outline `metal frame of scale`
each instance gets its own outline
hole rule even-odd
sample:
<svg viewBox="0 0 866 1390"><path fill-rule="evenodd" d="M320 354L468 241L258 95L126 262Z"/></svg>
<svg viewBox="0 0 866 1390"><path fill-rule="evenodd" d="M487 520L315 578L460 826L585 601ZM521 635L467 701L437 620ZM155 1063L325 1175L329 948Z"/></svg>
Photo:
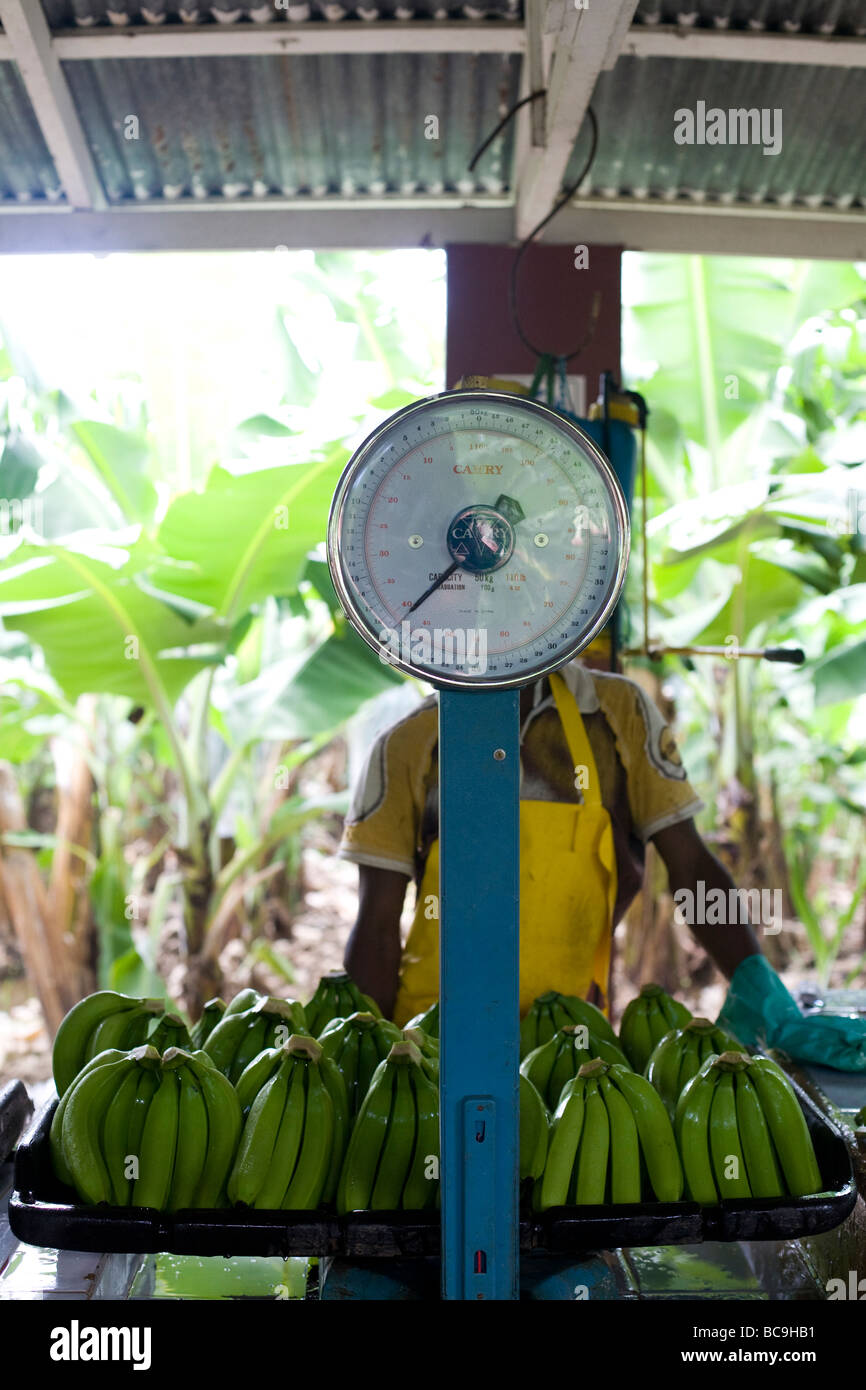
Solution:
<svg viewBox="0 0 866 1390"><path fill-rule="evenodd" d="M440 1125L443 1299L508 1300L518 1298L519 842L519 689L556 669L585 649L610 617L624 584L629 548L628 508L614 470L591 436L549 405L501 392L457 389L416 403L386 420L354 453L335 491L328 528L328 557L335 589L348 620L381 658L439 689L440 888ZM487 576L516 556L520 561L524 605L535 628L524 649L534 654L474 677L465 665L439 666L404 651L384 653L385 635L396 628L400 592L418 595L409 614L438 590L437 603L456 605L443 591L443 580L463 570L488 597L494 590ZM556 616L557 642L540 641L550 602L538 598L567 572L576 596L567 618ZM561 549L564 496L583 513L583 532L569 522L567 554ZM411 574L429 578L432 559L444 565L423 594ZM485 477L498 469L495 500ZM455 451L472 466L450 462ZM429 537L428 553L421 562L418 554ZM589 556L603 578L592 578Z"/></svg>

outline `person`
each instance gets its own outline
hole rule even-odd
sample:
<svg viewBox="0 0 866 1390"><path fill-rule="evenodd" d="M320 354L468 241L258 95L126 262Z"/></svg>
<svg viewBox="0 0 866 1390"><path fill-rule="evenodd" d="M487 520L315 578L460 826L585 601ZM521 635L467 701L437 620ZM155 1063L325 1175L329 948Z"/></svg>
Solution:
<svg viewBox="0 0 866 1390"><path fill-rule="evenodd" d="M520 690L520 1011L523 1016L537 995L551 989L587 998L608 1010L612 931L641 887L646 845L654 844L666 868L675 902L738 904L734 879L704 843L694 819L704 805L690 784L670 728L639 684L623 675L593 670L578 659ZM438 705L435 693L375 739L353 792L338 855L359 865L359 909L345 949L344 965L361 989L401 1026L438 998ZM734 912L692 912L688 929L731 984L720 1019L745 1045L785 1046L792 1056L853 1070L866 1069L866 1023L834 1019L803 1019L797 1005L762 954L756 928L735 905ZM416 886L414 914L405 949L401 945L400 923L409 881Z"/></svg>

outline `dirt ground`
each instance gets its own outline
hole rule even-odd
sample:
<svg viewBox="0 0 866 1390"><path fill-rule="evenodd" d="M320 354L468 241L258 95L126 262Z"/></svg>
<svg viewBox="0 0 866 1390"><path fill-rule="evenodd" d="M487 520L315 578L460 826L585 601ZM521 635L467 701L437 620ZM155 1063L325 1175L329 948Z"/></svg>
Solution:
<svg viewBox="0 0 866 1390"><path fill-rule="evenodd" d="M226 983L223 993L227 999L247 984L279 996L288 995L307 1001L324 971L342 968L343 948L355 915L357 871L353 865L336 858L335 832L323 825L311 826L303 856L302 875L306 888L304 900L291 925L291 938L272 941L275 954L285 960L295 978L292 983L261 961L250 966L248 945L236 940L228 943L219 957ZM16 1077L31 1084L50 1078L50 1046L37 1000L31 994L25 978L0 979L0 1085ZM726 985L717 971L710 983L679 991L679 997L696 1014L715 1018L723 1002ZM613 979L613 1019L615 1023L635 990L615 956ZM861 952L853 950L838 957L829 984L841 986ZM794 966L780 973L790 989L814 978L807 970ZM683 928L685 957L697 967L706 960ZM805 934L796 923L785 923L798 945L806 943ZM409 890L403 923L406 930L411 920L414 892Z"/></svg>

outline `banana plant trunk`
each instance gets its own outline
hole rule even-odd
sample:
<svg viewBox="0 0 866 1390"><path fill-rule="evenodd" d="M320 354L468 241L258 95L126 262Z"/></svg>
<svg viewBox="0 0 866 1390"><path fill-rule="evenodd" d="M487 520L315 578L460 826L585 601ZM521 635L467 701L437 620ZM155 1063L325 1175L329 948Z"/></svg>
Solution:
<svg viewBox="0 0 866 1390"><path fill-rule="evenodd" d="M762 822L758 785L754 762L754 731L752 721L754 702L754 669L747 658L734 662L733 678L735 740L735 779L739 794L739 805L732 815L730 825L736 845L739 886L763 889L779 886L767 880L774 877L774 867L766 852L767 829ZM761 933L761 947L770 964L777 969L785 965L787 954L778 935Z"/></svg>
<svg viewBox="0 0 866 1390"><path fill-rule="evenodd" d="M51 905L44 883L31 850L3 844L0 848L0 889L29 978L38 996L48 1029L53 1036L68 1009L80 998L74 971L70 968L67 949L63 946L59 957L54 940ZM0 834L27 830L26 819L14 770L8 763L0 765Z"/></svg>
<svg viewBox="0 0 866 1390"><path fill-rule="evenodd" d="M182 870L183 914L186 941L187 965L183 990L185 1008L193 1020L199 1016L204 1002L218 993L221 975L218 962L205 951L215 885L215 876L211 856L213 816L210 812L195 822L188 847L177 851Z"/></svg>

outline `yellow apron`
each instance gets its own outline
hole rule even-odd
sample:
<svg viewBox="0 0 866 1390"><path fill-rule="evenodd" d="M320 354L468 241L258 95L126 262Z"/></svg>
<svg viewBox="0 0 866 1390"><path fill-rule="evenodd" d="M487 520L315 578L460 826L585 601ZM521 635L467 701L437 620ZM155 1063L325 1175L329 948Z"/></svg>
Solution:
<svg viewBox="0 0 866 1390"><path fill-rule="evenodd" d="M525 1014L537 996L551 989L585 998L594 980L607 997L613 915L617 891L617 874L610 816L602 803L599 780L587 734L576 703L560 674L552 673L550 682L574 766L587 769L579 782L584 798L583 804L525 800L520 801L520 1014ZM418 895L414 920L404 949L394 1019L399 1025L428 1008L439 996L439 840L431 845Z"/></svg>

